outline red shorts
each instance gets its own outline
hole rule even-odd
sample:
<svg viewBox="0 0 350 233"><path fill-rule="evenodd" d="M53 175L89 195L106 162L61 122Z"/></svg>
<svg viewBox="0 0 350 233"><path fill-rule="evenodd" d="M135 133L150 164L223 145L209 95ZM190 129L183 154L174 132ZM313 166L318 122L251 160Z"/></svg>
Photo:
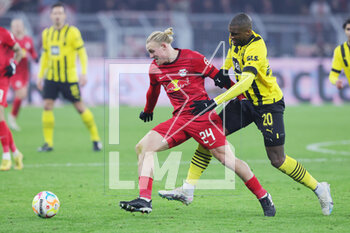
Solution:
<svg viewBox="0 0 350 233"><path fill-rule="evenodd" d="M29 78L28 80L28 75L20 74L16 74L10 78L10 84L13 89L16 90L20 89L26 86L27 86L28 82Z"/></svg>
<svg viewBox="0 0 350 233"><path fill-rule="evenodd" d="M221 118L217 114L217 113L213 111L195 119L193 115L186 115L174 116L170 119L156 126L153 130L157 132L163 136L167 141L170 148L174 147L184 142L192 137L200 144L205 148L210 149L216 148L221 146L226 145L226 137L223 131Z"/></svg>
<svg viewBox="0 0 350 233"><path fill-rule="evenodd" d="M8 106L7 103L7 94L9 86L9 78L7 77L0 77L0 105L4 106L6 108Z"/></svg>

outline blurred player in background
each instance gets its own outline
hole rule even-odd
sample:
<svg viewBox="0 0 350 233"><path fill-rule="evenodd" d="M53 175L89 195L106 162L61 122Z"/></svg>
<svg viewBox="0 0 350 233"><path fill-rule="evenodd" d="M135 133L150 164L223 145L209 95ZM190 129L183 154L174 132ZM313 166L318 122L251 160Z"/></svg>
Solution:
<svg viewBox="0 0 350 233"><path fill-rule="evenodd" d="M0 27L0 138L3 150L2 163L1 161L0 170L2 171L6 171L10 169L12 164L10 150L13 154L15 162L15 169L19 170L23 168L23 162L22 164L23 157L22 153L17 149L13 139L12 134L6 123L5 118L5 109L7 106L7 100L6 102L7 93L10 83L10 79L16 72L16 66L20 61L22 57L22 50L18 43L10 32L4 28Z"/></svg>
<svg viewBox="0 0 350 233"><path fill-rule="evenodd" d="M220 104L230 100L243 93L247 99L241 101L236 99L229 102L224 109L226 117L224 128L227 136L245 127L254 122L263 135L266 151L269 159L272 165L298 182L304 185L313 191L318 197L324 215L330 215L333 207L333 203L330 192L329 184L325 182L320 183L315 180L301 164L284 153L285 133L283 115L285 106L282 92L270 68L267 57L267 49L263 38L252 30L252 20L247 14L241 13L233 18L229 26L230 38L230 46L225 63L222 68L222 72L228 74L228 70L233 68L238 82L224 93L211 100L194 101L192 113L197 114L202 114L213 109ZM202 173L207 167L210 161L211 156L211 152L199 145L192 159L186 182L182 187L169 191L159 191L160 194L171 199L180 200L193 199L193 191L189 192L189 188L193 190ZM219 87L223 87L226 83L230 82L229 75L221 75L221 83L216 83ZM219 117L223 118L223 112L221 112ZM201 158L202 164L198 163Z"/></svg>
<svg viewBox="0 0 350 233"><path fill-rule="evenodd" d="M15 38L15 39L22 49L23 57L16 68L16 72L14 76L10 80L10 86L14 89L15 93L15 97L13 102L12 109L11 113L9 113L8 118L8 123L10 128L19 132L20 128L16 121L18 116L22 101L26 98L28 89L29 77L30 74L29 69L29 61L28 59L29 55L36 61L38 60L38 56L35 50L33 42L31 37L26 34L24 24L21 19L13 19L11 23L11 31Z"/></svg>
<svg viewBox="0 0 350 233"><path fill-rule="evenodd" d="M146 48L153 60L149 70L150 84L147 94L147 100L145 108L140 115L140 119L146 122L153 120L153 111L159 97L161 86L163 86L174 108L173 114L172 118L158 125L147 133L136 146L136 152L138 155L139 197L131 201L121 201L119 206L127 211L152 212L152 207L151 200L154 164L153 157L156 152L166 150L181 144L192 137L202 146L212 153L224 165L235 172L245 183L252 193L256 195L262 206L265 216L275 216L275 209L270 194L261 186L258 180L245 162L236 158L230 147L222 130L222 122L215 111L196 117L191 114L190 105L197 100L205 100L209 99L206 91L204 87L204 77L210 77L215 80L222 74L202 55L197 52L186 49L174 49L171 45L173 38L172 27L163 32L157 31L152 33L148 38L146 44ZM231 87L231 82L229 82L225 88Z"/></svg>
<svg viewBox="0 0 350 233"><path fill-rule="evenodd" d="M53 150L54 113L53 112L54 103L60 93L68 100L72 103L80 115L83 122L89 130L94 151L100 151L102 146L93 114L85 105L81 99L80 86L84 86L87 82L86 71L87 73L87 55L81 35L80 31L75 27L65 23L66 17L64 5L61 3L56 3L51 8L51 12L50 16L54 26L45 29L42 34L42 44L43 52L41 57L39 74L37 84L39 90L43 89L44 109L42 116L43 131L45 144L37 150L41 152L48 152ZM81 74L78 79L76 61L78 54L81 65ZM43 82L43 77L46 80Z"/></svg>
<svg viewBox="0 0 350 233"><path fill-rule="evenodd" d="M343 81L340 79L338 79L342 69L344 72L348 80L348 83L350 83L350 18L344 22L343 27L345 34L347 38L347 41L340 45L335 48L333 56L332 68L329 77L330 82L334 85L339 89L343 89L344 85Z"/></svg>

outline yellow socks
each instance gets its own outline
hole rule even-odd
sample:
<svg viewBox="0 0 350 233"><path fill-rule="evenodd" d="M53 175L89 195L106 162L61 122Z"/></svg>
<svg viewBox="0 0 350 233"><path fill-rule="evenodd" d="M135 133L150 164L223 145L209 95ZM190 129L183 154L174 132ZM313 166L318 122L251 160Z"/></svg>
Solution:
<svg viewBox="0 0 350 233"><path fill-rule="evenodd" d="M296 181L300 183L313 190L313 192L316 188L318 182L314 179L302 165L294 159L286 155L286 158L284 162L278 169L280 170L292 178Z"/></svg>
<svg viewBox="0 0 350 233"><path fill-rule="evenodd" d="M90 133L91 139L93 141L100 141L100 138L98 132L97 127L94 120L94 116L93 115L89 109L86 109L82 114L81 112L81 117L84 123L88 129Z"/></svg>
<svg viewBox="0 0 350 233"><path fill-rule="evenodd" d="M53 111L48 111L44 110L42 114L42 115L43 133L45 142L47 143L49 147L53 147L53 140L54 122L54 116Z"/></svg>
<svg viewBox="0 0 350 233"><path fill-rule="evenodd" d="M198 147L193 156L191 162L190 166L186 180L187 183L194 185L196 185L200 177L203 172L207 167L209 164L212 157L211 153L206 149L200 145L198 145Z"/></svg>

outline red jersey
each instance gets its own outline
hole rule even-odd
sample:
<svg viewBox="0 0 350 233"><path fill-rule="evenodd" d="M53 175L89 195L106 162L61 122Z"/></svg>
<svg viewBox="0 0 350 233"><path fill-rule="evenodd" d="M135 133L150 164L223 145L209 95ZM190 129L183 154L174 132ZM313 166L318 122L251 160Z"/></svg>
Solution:
<svg viewBox="0 0 350 233"><path fill-rule="evenodd" d="M209 98L204 86L204 78L208 76L214 78L219 71L200 53L187 49L177 49L179 52L177 57L173 62L161 65L158 66L154 60L151 64L149 73L150 81L150 86L147 95L147 102L144 111L148 113L152 112L157 102L160 91L160 87L163 86L174 108L173 115L182 114L191 114L191 110L190 106L194 100L207 100Z"/></svg>
<svg viewBox="0 0 350 233"><path fill-rule="evenodd" d="M21 39L15 38L15 39L18 43L22 49L22 52L23 56L16 68L16 74L11 78L15 78L15 76L21 76L24 78L28 78L29 73L28 66L29 68L28 59L29 53L34 60L37 59L37 55L38 56L35 50L32 39L28 36L25 36Z"/></svg>
<svg viewBox="0 0 350 233"><path fill-rule="evenodd" d="M5 72L6 72L5 68L9 65L11 60L13 57L13 52L12 48L16 43L16 42L12 34L6 29L2 27L0 27L0 77L4 77Z"/></svg>

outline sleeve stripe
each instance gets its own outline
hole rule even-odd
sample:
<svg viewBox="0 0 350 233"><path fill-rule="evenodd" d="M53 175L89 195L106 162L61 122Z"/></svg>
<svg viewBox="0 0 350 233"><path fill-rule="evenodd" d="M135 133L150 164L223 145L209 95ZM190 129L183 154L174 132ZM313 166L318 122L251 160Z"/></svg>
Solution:
<svg viewBox="0 0 350 233"><path fill-rule="evenodd" d="M84 45L81 46L75 49L76 50L78 50L84 48Z"/></svg>
<svg viewBox="0 0 350 233"><path fill-rule="evenodd" d="M341 47L341 52L343 60L344 63L347 68L348 66L348 65L345 54L344 44L342 44Z"/></svg>
<svg viewBox="0 0 350 233"><path fill-rule="evenodd" d="M212 69L208 72L207 76L209 76L210 78L210 76L215 69L213 66Z"/></svg>
<svg viewBox="0 0 350 233"><path fill-rule="evenodd" d="M252 72L256 77L257 73L257 69L255 67L251 66L247 66L243 68L243 72Z"/></svg>
<svg viewBox="0 0 350 233"><path fill-rule="evenodd" d="M76 50L80 50L80 49L84 48L84 45L81 46L77 48L76 49Z"/></svg>
<svg viewBox="0 0 350 233"><path fill-rule="evenodd" d="M337 73L341 73L341 71L333 68L330 70Z"/></svg>

